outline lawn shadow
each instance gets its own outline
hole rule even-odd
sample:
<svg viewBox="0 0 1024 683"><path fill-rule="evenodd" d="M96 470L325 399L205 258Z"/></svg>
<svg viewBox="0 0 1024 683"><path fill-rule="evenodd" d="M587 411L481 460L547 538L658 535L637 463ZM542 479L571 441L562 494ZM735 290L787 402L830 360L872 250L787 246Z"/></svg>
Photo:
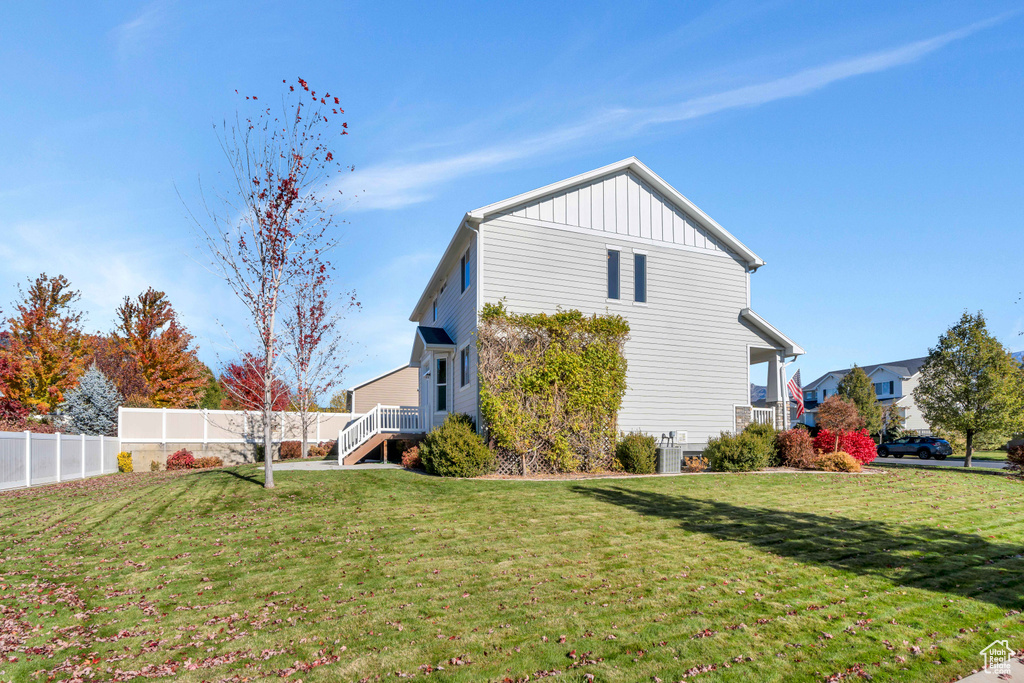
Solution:
<svg viewBox="0 0 1024 683"><path fill-rule="evenodd" d="M621 506L644 515L677 521L682 529L748 545L802 562L883 578L895 585L959 595L1009 609L1024 609L1024 542L1015 545L991 542L978 535L918 525L909 525L731 504L613 486L596 487L576 485L570 490L601 502Z"/></svg>
<svg viewBox="0 0 1024 683"><path fill-rule="evenodd" d="M221 477L225 475L229 475L244 481L259 485L260 487L264 487L264 481L262 477L258 478L256 476L244 475L232 469L210 469L194 473L193 476L208 477Z"/></svg>

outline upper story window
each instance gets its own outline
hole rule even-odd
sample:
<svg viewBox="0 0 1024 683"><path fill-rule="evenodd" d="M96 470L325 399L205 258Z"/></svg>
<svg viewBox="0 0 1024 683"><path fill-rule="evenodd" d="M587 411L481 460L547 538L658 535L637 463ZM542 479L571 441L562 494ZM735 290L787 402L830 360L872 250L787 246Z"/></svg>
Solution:
<svg viewBox="0 0 1024 683"><path fill-rule="evenodd" d="M875 392L877 396L884 395L892 395L894 392L894 383L895 382L891 381L886 382L874 383Z"/></svg>
<svg viewBox="0 0 1024 683"><path fill-rule="evenodd" d="M822 396L822 401L824 401L827 397L827 390L823 389L821 390Z"/></svg>
<svg viewBox="0 0 1024 683"><path fill-rule="evenodd" d="M609 249L607 252L607 279L608 283L607 290L607 299L620 299L620 251Z"/></svg>
<svg viewBox="0 0 1024 683"><path fill-rule="evenodd" d="M815 399L815 392L813 391L805 391L804 394L804 400L807 401L814 401Z"/></svg>
<svg viewBox="0 0 1024 683"><path fill-rule="evenodd" d="M646 254L640 253L634 253L634 301L640 303L646 303L647 299L647 258Z"/></svg>
<svg viewBox="0 0 1024 683"><path fill-rule="evenodd" d="M432 314L433 312L433 321L435 322L437 321L438 305L438 299L435 297L433 301Z"/></svg>
<svg viewBox="0 0 1024 683"><path fill-rule="evenodd" d="M470 284L470 252L467 248L467 250L461 259L461 292L465 292Z"/></svg>
<svg viewBox="0 0 1024 683"><path fill-rule="evenodd" d="M470 351L468 346L461 350L460 357L460 387L464 387L469 384L470 364Z"/></svg>

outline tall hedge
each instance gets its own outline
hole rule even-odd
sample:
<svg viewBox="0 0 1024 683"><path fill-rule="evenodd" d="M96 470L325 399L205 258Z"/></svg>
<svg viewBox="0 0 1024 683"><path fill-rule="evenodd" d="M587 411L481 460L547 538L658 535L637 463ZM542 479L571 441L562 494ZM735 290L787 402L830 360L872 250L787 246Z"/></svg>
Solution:
<svg viewBox="0 0 1024 683"><path fill-rule="evenodd" d="M554 314L518 314L507 311L501 303L484 305L478 331L479 370L481 411L500 460L500 471L511 473L588 471L609 467L614 457L618 413L626 387L626 361L623 350L630 330L625 318L615 315L585 315L577 310L560 311Z"/></svg>

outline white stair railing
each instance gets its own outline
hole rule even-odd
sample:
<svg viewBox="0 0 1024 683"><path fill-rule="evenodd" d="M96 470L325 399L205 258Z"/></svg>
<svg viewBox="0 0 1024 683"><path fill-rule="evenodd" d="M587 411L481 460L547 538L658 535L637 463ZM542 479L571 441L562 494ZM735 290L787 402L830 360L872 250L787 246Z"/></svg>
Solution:
<svg viewBox="0 0 1024 683"><path fill-rule="evenodd" d="M774 423L775 412L773 408L760 408L754 407L752 410L752 422L760 424L768 424L770 425Z"/></svg>
<svg viewBox="0 0 1024 683"><path fill-rule="evenodd" d="M423 431L422 422L419 408L415 406L384 406L379 404L339 433L338 443L339 465L343 464L345 458L374 436L381 433L419 433Z"/></svg>

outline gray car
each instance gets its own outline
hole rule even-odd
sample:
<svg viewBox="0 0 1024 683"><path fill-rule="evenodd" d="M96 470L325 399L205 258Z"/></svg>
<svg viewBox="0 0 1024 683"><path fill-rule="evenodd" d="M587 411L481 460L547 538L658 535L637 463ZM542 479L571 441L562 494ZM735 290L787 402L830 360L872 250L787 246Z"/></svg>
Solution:
<svg viewBox="0 0 1024 683"><path fill-rule="evenodd" d="M953 452L949 443L944 439L933 437L905 437L878 445L877 451L878 455L884 457L891 455L896 458L901 458L905 455L910 454L916 455L922 459L933 458L937 460L943 460Z"/></svg>

